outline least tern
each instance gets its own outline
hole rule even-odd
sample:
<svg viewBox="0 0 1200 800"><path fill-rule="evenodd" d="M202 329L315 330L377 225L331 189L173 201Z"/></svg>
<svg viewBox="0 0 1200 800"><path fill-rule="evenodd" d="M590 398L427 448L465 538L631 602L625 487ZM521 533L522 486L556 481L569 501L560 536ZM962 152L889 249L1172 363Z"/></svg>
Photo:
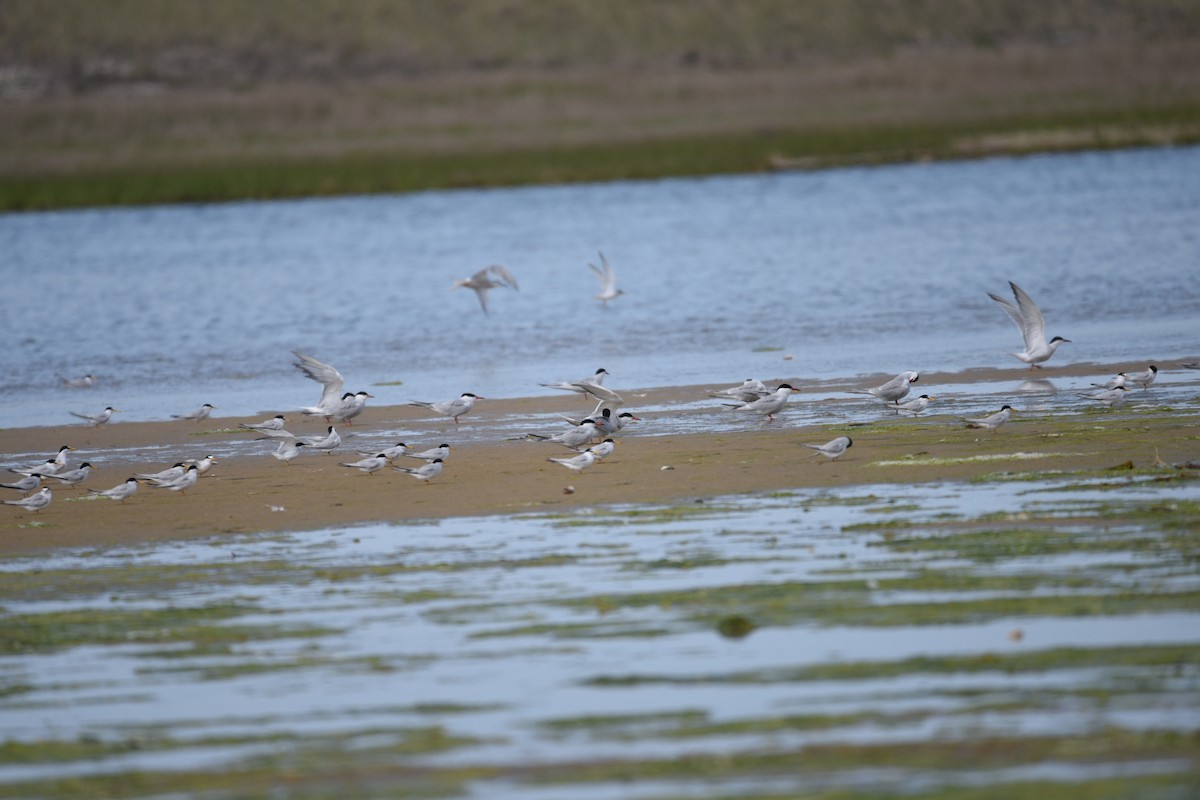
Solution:
<svg viewBox="0 0 1200 800"><path fill-rule="evenodd" d="M771 392L762 381L748 377L740 386L710 392L709 396L716 398L737 400L741 403L748 403L767 395Z"/></svg>
<svg viewBox="0 0 1200 800"><path fill-rule="evenodd" d="M538 384L544 387L557 389L574 392L586 395L588 386L601 386L605 377L609 374L605 368L598 368L593 375L579 380L570 382L548 383Z"/></svg>
<svg viewBox="0 0 1200 800"><path fill-rule="evenodd" d="M788 384L784 382L772 393L753 401L733 407L739 411L746 411L766 416L769 421L773 421L774 415L784 408L791 393L798 391Z"/></svg>
<svg viewBox="0 0 1200 800"><path fill-rule="evenodd" d="M1008 281L1016 301L1016 306L1002 298L990 293L987 296L1000 305L1021 331L1025 347L1025 351L1011 354L1025 363L1029 364L1031 369L1038 368L1053 355L1059 346L1071 341L1055 335L1048 343L1045 334L1045 322L1042 312L1026 292L1013 282Z"/></svg>
<svg viewBox="0 0 1200 800"><path fill-rule="evenodd" d="M1141 372L1133 373L1126 373L1127 383L1131 383L1139 385L1145 390L1149 385L1155 381L1158 373L1158 368L1154 365L1150 365L1147 369Z"/></svg>
<svg viewBox="0 0 1200 800"><path fill-rule="evenodd" d="M409 474L415 478L424 482L427 482L440 475L443 469L444 463L441 458L436 458L431 461L417 468L393 467L395 470Z"/></svg>
<svg viewBox="0 0 1200 800"><path fill-rule="evenodd" d="M279 414L271 418L258 423L240 423L239 428L261 432L266 431L279 431L283 429L287 421L286 416Z"/></svg>
<svg viewBox="0 0 1200 800"><path fill-rule="evenodd" d="M299 351L292 351L298 360L293 365L302 370L308 378L322 384L323 388L322 394L316 406L300 408L301 413L312 416L324 416L328 422L334 413L342 407L344 378L335 368Z"/></svg>
<svg viewBox="0 0 1200 800"><path fill-rule="evenodd" d="M287 464L300 455L301 449L306 446L305 442L288 439L286 440L281 440L277 449L271 452L271 456Z"/></svg>
<svg viewBox="0 0 1200 800"><path fill-rule="evenodd" d="M598 459L596 455L590 448L573 457L565 458L549 458L548 461L559 464L572 470L578 472L595 464Z"/></svg>
<svg viewBox="0 0 1200 800"><path fill-rule="evenodd" d="M389 460L386 454L381 452L375 455L355 462L341 463L338 465L345 467L356 469L364 473L369 475L381 470L384 466L389 464Z"/></svg>
<svg viewBox="0 0 1200 800"><path fill-rule="evenodd" d="M202 476L208 472L213 464L217 461L216 457L210 454L201 459L196 460L190 459L184 462L187 465L195 464L201 476Z"/></svg>
<svg viewBox="0 0 1200 800"><path fill-rule="evenodd" d="M403 441L396 444L378 451L377 455L383 455L388 461L392 461L406 454L407 446ZM356 451L363 456L370 456L375 454L369 451Z"/></svg>
<svg viewBox="0 0 1200 800"><path fill-rule="evenodd" d="M11 489L22 492L29 492L39 488L42 482L42 475L37 472L33 472L12 483L0 483L0 487Z"/></svg>
<svg viewBox="0 0 1200 800"><path fill-rule="evenodd" d="M420 459L427 461L432 461L436 459L447 459L452 448L447 443L443 443L438 446L418 453L402 453L404 457Z"/></svg>
<svg viewBox="0 0 1200 800"><path fill-rule="evenodd" d="M58 473L66 466L67 460L67 453L76 449L67 445L62 445L54 456L40 464L28 467L24 467L10 468L9 471L27 476L35 472L45 475L49 475Z"/></svg>
<svg viewBox="0 0 1200 800"><path fill-rule="evenodd" d="M978 418L962 418L969 428L984 428L992 430L993 432L1008 421L1014 411L1011 406L1006 404L997 412L986 417Z"/></svg>
<svg viewBox="0 0 1200 800"><path fill-rule="evenodd" d="M352 425L352 419L360 415L365 408L367 399L375 397L364 390L353 394L347 393L343 395L340 407L331 414L332 420L344 422L348 425Z"/></svg>
<svg viewBox="0 0 1200 800"><path fill-rule="evenodd" d="M580 424L558 434L553 435L527 434L527 438L560 444L571 449L578 449L587 445L597 437L597 428L595 420L588 418L581 421Z"/></svg>
<svg viewBox="0 0 1200 800"><path fill-rule="evenodd" d="M135 473L135 477L139 479L154 483L159 482L169 482L181 476L187 468L186 462L179 462L169 468L155 473Z"/></svg>
<svg viewBox="0 0 1200 800"><path fill-rule="evenodd" d="M54 478L66 485L74 486L80 483L87 478L92 468L91 462L82 462L78 468L70 470L66 470L46 477Z"/></svg>
<svg viewBox="0 0 1200 800"><path fill-rule="evenodd" d="M518 290L518 285L514 276L504 267L500 265L492 265L478 271L468 278L455 280L451 288L468 288L473 290L476 294L481 307L485 314L489 314L488 301L488 293L490 289L502 287Z"/></svg>
<svg viewBox="0 0 1200 800"><path fill-rule="evenodd" d="M1079 393L1080 398L1101 402L1110 407L1114 406L1122 402L1125 398L1128 390L1123 386L1119 386L1110 389L1087 393Z"/></svg>
<svg viewBox="0 0 1200 800"><path fill-rule="evenodd" d="M924 394L916 398L896 405L895 409L898 414L906 414L911 416L915 416L926 411L931 404L937 397Z"/></svg>
<svg viewBox="0 0 1200 800"><path fill-rule="evenodd" d="M611 438L607 438L588 449L598 459L603 459L612 453L615 449L616 442Z"/></svg>
<svg viewBox="0 0 1200 800"><path fill-rule="evenodd" d="M816 455L823 455L831 460L835 460L843 454L851 447L853 443L851 438L846 436L841 436L819 445L800 443L805 447L817 451Z"/></svg>
<svg viewBox="0 0 1200 800"><path fill-rule="evenodd" d="M459 425L459 417L469 412L473 407L476 400L485 398L466 391L459 397L454 400L434 403L419 401L411 401L408 405L429 409L441 415L453 418L455 424Z"/></svg>
<svg viewBox="0 0 1200 800"><path fill-rule="evenodd" d="M40 491L27 497L15 500L6 500L2 502L5 504L21 507L29 511L36 513L44 509L49 506L52 500L52 493L49 487L43 487Z"/></svg>
<svg viewBox="0 0 1200 800"><path fill-rule="evenodd" d="M190 465L181 476L170 481L155 483L152 484L153 488L160 488L178 492L182 494L186 494L186 490L191 488L196 485L200 475L198 468L194 465Z"/></svg>
<svg viewBox="0 0 1200 800"><path fill-rule="evenodd" d="M218 408L211 404L206 403L193 411L177 415L174 414L170 416L175 419L188 420L199 422L209 417L212 411Z"/></svg>
<svg viewBox="0 0 1200 800"><path fill-rule="evenodd" d="M89 489L88 491L92 494L106 497L112 500L122 502L136 492L138 488L139 482L136 478L132 477L121 483L116 486L106 490Z"/></svg>
<svg viewBox="0 0 1200 800"><path fill-rule="evenodd" d="M323 437L306 441L305 444L309 449L316 451L322 451L328 454L341 445L342 441L340 436L333 425L327 427L327 434Z"/></svg>
<svg viewBox="0 0 1200 800"><path fill-rule="evenodd" d="M876 397L885 402L896 404L909 393L911 385L919 380L919 372L909 370L901 373L881 385L866 390L852 390L853 393L868 394Z"/></svg>
<svg viewBox="0 0 1200 800"><path fill-rule="evenodd" d="M86 420L91 426L95 427L107 423L111 418L113 414L118 412L118 410L110 406L98 413L90 415L74 412L68 412L77 417Z"/></svg>
<svg viewBox="0 0 1200 800"><path fill-rule="evenodd" d="M87 374L78 378L67 378L60 375L57 376L61 384L66 388L76 389L89 388L96 384L97 379L95 375L91 374Z"/></svg>
<svg viewBox="0 0 1200 800"><path fill-rule="evenodd" d="M1125 387L1127 380L1127 375L1124 373L1118 373L1118 374L1106 382L1104 383L1093 383L1090 385L1103 389L1114 389L1118 387Z"/></svg>
<svg viewBox="0 0 1200 800"><path fill-rule="evenodd" d="M623 294L623 290L617 288L615 272L601 251L599 255L602 267L589 263L588 265L596 275L601 285L601 290L599 294L595 295L595 299L603 301L606 306L608 302Z"/></svg>

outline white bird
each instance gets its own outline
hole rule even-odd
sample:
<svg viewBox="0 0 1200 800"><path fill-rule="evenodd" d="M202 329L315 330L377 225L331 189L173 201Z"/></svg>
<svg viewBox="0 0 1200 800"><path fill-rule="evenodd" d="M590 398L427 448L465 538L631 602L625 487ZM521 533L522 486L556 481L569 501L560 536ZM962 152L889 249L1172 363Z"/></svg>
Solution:
<svg viewBox="0 0 1200 800"><path fill-rule="evenodd" d="M312 450L317 450L322 451L328 454L341 445L342 441L340 436L333 425L327 427L327 434L323 437L306 441L305 445Z"/></svg>
<svg viewBox="0 0 1200 800"><path fill-rule="evenodd" d="M852 390L852 393L867 394L874 396L887 403L896 404L909 393L911 385L919 380L919 372L909 370L901 373L881 385L866 390Z"/></svg>
<svg viewBox="0 0 1200 800"><path fill-rule="evenodd" d="M769 422L774 419L774 415L784 408L791 393L798 391L788 384L783 383L772 393L753 401L733 407L739 411L746 411L766 416Z"/></svg>
<svg viewBox="0 0 1200 800"><path fill-rule="evenodd" d="M596 408L592 413L597 415L604 408L616 408L624 404L623 397L610 389L591 381L583 381L574 385L583 392L585 396L592 397L598 401Z"/></svg>
<svg viewBox="0 0 1200 800"><path fill-rule="evenodd" d="M836 459L846 452L853 444L851 437L841 436L823 444L817 445L801 443L803 446L817 451L816 455L823 455L832 460Z"/></svg>
<svg viewBox="0 0 1200 800"><path fill-rule="evenodd" d="M560 444L571 449L578 449L589 444L597 437L597 431L595 419L588 418L581 421L580 424L558 434L553 435L527 434L527 438Z"/></svg>
<svg viewBox="0 0 1200 800"><path fill-rule="evenodd" d="M1014 411L1011 406L1006 404L997 412L986 417L978 418L962 418L969 428L986 428L994 431L1007 422Z"/></svg>
<svg viewBox="0 0 1200 800"><path fill-rule="evenodd" d="M381 452L373 456L368 457L355 462L343 463L339 463L340 466L356 469L368 475L372 474L380 470L390 462L386 454Z"/></svg>
<svg viewBox="0 0 1200 800"><path fill-rule="evenodd" d="M269 440L275 440L296 439L295 434L283 429L267 429L258 431L262 436L256 438L256 441Z"/></svg>
<svg viewBox="0 0 1200 800"><path fill-rule="evenodd" d="M107 423L111 418L113 414L118 412L118 410L110 406L98 413L90 415L74 412L68 412L73 415L87 421L91 426L95 427Z"/></svg>
<svg viewBox="0 0 1200 800"><path fill-rule="evenodd" d="M431 461L417 468L393 467L395 470L409 474L415 478L424 482L427 482L440 475L443 469L444 463L441 458L436 458Z"/></svg>
<svg viewBox="0 0 1200 800"><path fill-rule="evenodd" d="M596 463L598 459L595 453L590 448L573 457L565 458L549 458L548 461L559 464L572 470L578 472Z"/></svg>
<svg viewBox="0 0 1200 800"><path fill-rule="evenodd" d="M988 292L989 297L1000 305L1021 331L1025 347L1025 351L1011 354L1025 363L1029 364L1031 369L1038 368L1053 355L1061 344L1071 341L1057 336L1047 342L1045 332L1045 322L1042 312L1026 292L1013 282L1008 281L1016 301L1016 306L1000 297Z"/></svg>
<svg viewBox="0 0 1200 800"><path fill-rule="evenodd" d="M171 415L173 419L192 420L198 422L208 418L213 410L218 408L211 404L206 403L193 411L178 415Z"/></svg>
<svg viewBox="0 0 1200 800"><path fill-rule="evenodd" d="M544 387L557 389L574 392L586 395L588 386L602 386L604 378L609 374L605 368L598 368L593 375L575 381L554 383L546 383L538 384Z"/></svg>
<svg viewBox="0 0 1200 800"><path fill-rule="evenodd" d="M1110 389L1087 393L1079 393L1080 398L1101 402L1110 407L1112 407L1122 402L1125 398L1128 390L1123 386L1118 386Z"/></svg>
<svg viewBox="0 0 1200 800"><path fill-rule="evenodd" d="M279 414L271 418L258 423L240 423L239 428L256 431L282 431L287 421L286 416Z"/></svg>
<svg viewBox="0 0 1200 800"><path fill-rule="evenodd" d="M594 418L598 436L605 436L617 433L627 425L630 421L641 421L641 419L635 416L630 412L623 412L618 415L612 415L610 409L604 407L599 417Z"/></svg>
<svg viewBox="0 0 1200 800"><path fill-rule="evenodd" d="M473 290L476 294L481 307L485 314L489 314L488 301L488 291L493 288L505 287L518 290L518 285L514 276L504 267L500 265L492 265L478 271L468 278L455 280L451 288L468 288Z"/></svg>
<svg viewBox="0 0 1200 800"><path fill-rule="evenodd" d="M438 446L418 453L403 453L404 457L420 459L431 462L436 459L447 459L452 448L447 443L443 443Z"/></svg>
<svg viewBox="0 0 1200 800"><path fill-rule="evenodd" d="M301 413L312 416L324 416L328 423L332 415L342 407L343 397L344 378L335 368L299 351L292 351L298 360L293 365L301 369L308 378L322 384L323 388L322 395L315 406L304 407L300 409Z"/></svg>
<svg viewBox="0 0 1200 800"><path fill-rule="evenodd" d="M1127 375L1124 373L1118 373L1118 374L1106 382L1104 383L1091 383L1092 386L1104 389L1114 389L1118 387L1125 387L1127 380Z"/></svg>
<svg viewBox="0 0 1200 800"><path fill-rule="evenodd" d="M473 407L476 400L485 398L466 391L459 397L450 401L432 403L420 401L411 401L408 405L429 409L441 415L453 418L455 424L459 425L459 417L469 412Z"/></svg>
<svg viewBox="0 0 1200 800"><path fill-rule="evenodd" d="M611 454L615 449L616 442L611 438L607 438L588 449L599 461Z"/></svg>
<svg viewBox="0 0 1200 800"><path fill-rule="evenodd" d="M709 396L716 398L736 400L741 403L748 403L772 393L762 381L748 377L740 386L710 392Z"/></svg>
<svg viewBox="0 0 1200 800"><path fill-rule="evenodd" d="M31 474L22 476L20 479L12 483L0 483L0 487L11 489L22 492L29 492L39 488L42 482L42 475L37 472L32 472Z"/></svg>
<svg viewBox="0 0 1200 800"><path fill-rule="evenodd" d="M390 462L406 454L407 446L404 442L399 442L394 445L373 453L369 451L357 451L359 455L365 456L380 455L384 456Z"/></svg>
<svg viewBox="0 0 1200 800"><path fill-rule="evenodd" d="M49 506L52 500L52 493L49 487L43 487L40 491L27 497L16 500L8 500L2 501L6 504L21 507L27 510L35 513Z"/></svg>
<svg viewBox="0 0 1200 800"><path fill-rule="evenodd" d="M76 389L85 388L90 388L96 383L97 379L95 375L91 374L87 374L78 378L67 378L60 375L57 376L62 385L66 388Z"/></svg>
<svg viewBox="0 0 1200 800"><path fill-rule="evenodd" d="M77 469L67 470L48 476L43 476L56 479L66 485L74 486L80 483L87 478L92 468L91 462L83 462Z"/></svg>
<svg viewBox="0 0 1200 800"><path fill-rule="evenodd" d="M341 405L331 414L332 420L344 422L348 425L352 425L352 419L362 413L365 408L367 399L375 397L364 390L353 394L347 393L343 395Z"/></svg>
<svg viewBox="0 0 1200 800"><path fill-rule="evenodd" d="M10 468L9 471L27 476L35 472L45 475L49 475L58 473L66 466L67 460L67 453L76 449L67 445L62 445L54 456L40 464L28 467L24 467Z"/></svg>
<svg viewBox="0 0 1200 800"><path fill-rule="evenodd" d="M1149 388L1147 387L1156 380L1158 369L1155 365L1150 365L1145 371L1134 373L1125 373L1128 383L1141 385L1144 390Z"/></svg>
<svg viewBox="0 0 1200 800"><path fill-rule="evenodd" d="M926 394L902 403L897 403L896 410L898 414L906 414L911 416L915 416L925 411L937 398Z"/></svg>
<svg viewBox="0 0 1200 800"><path fill-rule="evenodd" d="M184 462L187 465L195 464L201 476L202 476L208 472L213 464L217 461L216 457L210 454L201 459L196 460L190 459Z"/></svg>
<svg viewBox="0 0 1200 800"><path fill-rule="evenodd" d="M196 485L200 475L198 468L194 465L190 465L181 476L170 481L156 483L152 484L153 488L160 488L178 492L182 494L186 494L186 490L191 488Z"/></svg>
<svg viewBox="0 0 1200 800"><path fill-rule="evenodd" d="M152 483L165 482L169 482L182 476L187 467L186 462L179 462L169 468L155 473L135 473L135 477Z"/></svg>
<svg viewBox="0 0 1200 800"><path fill-rule="evenodd" d="M116 501L122 502L129 497L136 493L139 483L136 478L131 477L122 483L116 486L106 490L89 489L88 491L94 495L103 496Z"/></svg>
<svg viewBox="0 0 1200 800"><path fill-rule="evenodd" d="M307 445L302 441L289 440L281 440L277 449L271 452L271 456L287 464L300 455L301 449Z"/></svg>
<svg viewBox="0 0 1200 800"><path fill-rule="evenodd" d="M616 274L601 251L599 255L602 267L589 263L589 266L600 280L601 290L599 294L595 295L595 299L602 300L607 306L607 302L625 293L616 287Z"/></svg>

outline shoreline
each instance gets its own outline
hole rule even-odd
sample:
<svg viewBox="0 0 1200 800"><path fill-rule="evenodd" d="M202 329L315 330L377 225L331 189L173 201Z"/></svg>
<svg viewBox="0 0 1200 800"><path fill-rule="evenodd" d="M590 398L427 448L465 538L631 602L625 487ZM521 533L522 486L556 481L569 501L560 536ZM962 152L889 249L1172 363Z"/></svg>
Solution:
<svg viewBox="0 0 1200 800"><path fill-rule="evenodd" d="M735 413L709 408L672 411L670 406L693 402L707 387L664 387L626 392L628 411L651 405L664 407L619 434L616 453L579 474L546 460L572 454L560 445L494 437L494 430L508 415L531 420L539 414L580 414L576 396L487 400L465 417L457 436L448 422L407 406L369 406L358 424L342 429L347 442L333 455L305 455L286 465L262 453L225 456L185 496L144 486L124 504L88 495L87 488L108 489L136 472L154 471L184 458L202 457L206 446L247 440L247 434L232 432L238 423L262 418L216 418L200 422L121 422L95 428L75 425L0 430L0 449L5 453L48 452L67 442L98 463L96 471L79 487L53 487L54 503L38 515L13 507L0 508L0 558L64 547L96 547L209 536L336 528L365 524L501 514L570 512L592 506L651 503L688 503L729 494L904 483L959 482L1002 472L1130 470L1193 462L1199 457L1194 411L1158 400L1072 414L1054 414L1030 408L996 433L965 428L951 405L914 418L886 414L832 424L795 424L786 411L772 424L755 416L723 432L658 433L671 414ZM419 449L444 440L455 445L443 474L427 484L390 469L368 476L338 464L358 459L353 438L384 437L398 424L420 432ZM1030 377L1027 369L971 370L955 374L923 373L921 385L935 387L996 382L997 406L1012 394L1006 383ZM857 378L816 386L821 399L801 395L792 403L822 403L832 410L851 403L872 408L867 397L827 398L870 381ZM1065 378L1111 373L1143 365L1075 365L1034 372L1037 378ZM851 435L856 443L840 460L830 462L799 443L821 443L838 435ZM302 437L316 434L312 422L291 429ZM21 496L6 488L4 500Z"/></svg>

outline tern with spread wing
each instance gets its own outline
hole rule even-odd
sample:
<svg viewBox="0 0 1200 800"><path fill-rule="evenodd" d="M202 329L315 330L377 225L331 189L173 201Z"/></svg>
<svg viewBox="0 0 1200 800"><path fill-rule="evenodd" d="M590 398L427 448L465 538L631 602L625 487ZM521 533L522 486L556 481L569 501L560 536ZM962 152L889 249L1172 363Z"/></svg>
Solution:
<svg viewBox="0 0 1200 800"><path fill-rule="evenodd" d="M1053 355L1061 344L1070 342L1070 340L1056 336L1047 342L1045 332L1045 322L1042 312L1026 292L1014 282L1010 281L1010 286L1016 301L1015 305L994 294L988 293L989 297L1000 305L1021 331L1025 347L1024 352L1015 352L1011 354L1023 362L1029 364L1031 369L1038 368Z"/></svg>
<svg viewBox="0 0 1200 800"><path fill-rule="evenodd" d="M451 288L467 288L473 290L476 294L480 305L485 314L489 314L488 297L489 290L502 287L518 290L517 280L506 268L500 265L492 265L478 271L468 278L455 280Z"/></svg>
<svg viewBox="0 0 1200 800"><path fill-rule="evenodd" d="M592 376L569 382L547 383L538 384L544 387L557 389L574 392L587 395L587 387L592 386L602 386L604 379L609 373L603 368L598 368Z"/></svg>
<svg viewBox="0 0 1200 800"><path fill-rule="evenodd" d="M310 379L322 384L323 390L318 403L314 406L300 408L301 413L312 416L324 416L328 423L334 413L341 409L343 404L343 396L344 378L335 368L299 351L292 351L298 360L293 364Z"/></svg>
<svg viewBox="0 0 1200 800"><path fill-rule="evenodd" d="M623 290L617 288L615 272L601 251L599 255L601 263L600 267L590 263L588 265L596 275L601 285L601 291L594 298L604 302L606 306L608 302L623 294Z"/></svg>

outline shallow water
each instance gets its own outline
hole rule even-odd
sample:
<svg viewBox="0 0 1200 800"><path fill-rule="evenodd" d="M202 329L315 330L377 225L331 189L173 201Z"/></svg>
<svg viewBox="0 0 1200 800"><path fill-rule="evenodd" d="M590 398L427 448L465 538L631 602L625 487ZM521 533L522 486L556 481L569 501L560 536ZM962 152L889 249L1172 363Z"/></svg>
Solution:
<svg viewBox="0 0 1200 800"><path fill-rule="evenodd" d="M1195 263L1200 247L1200 147L1009 158L798 173L333 199L0 215L5 295L0 314L9 345L0 350L0 427L73 422L67 412L118 406L127 420L160 419L212 402L221 416L283 411L315 402L319 389L291 366L290 349L304 350L340 368L351 390L369 388L379 405L450 398L465 390L504 398L550 393L537 384L581 377L604 365L615 388L740 382L745 376L823 378L1017 364L1005 352L1018 348L1018 332L985 293L1005 293L1009 278L1021 283L1043 306L1051 334L1071 338L1055 363L1156 360L1197 356ZM493 290L491 316L483 316L470 292L449 290L451 281L492 263L505 263L520 279L520 291ZM606 307L591 298L598 286L586 265L602 249L627 294ZM60 390L55 375L100 375L92 390Z"/></svg>
<svg viewBox="0 0 1200 800"><path fill-rule="evenodd" d="M86 629L63 644L30 644L0 656L0 742L97 747L87 755L0 760L0 790L75 775L83 792L101 774L151 773L179 792L219 774L241 775L250 787L261 768L293 774L292 797L355 774L344 796L375 796L416 768L448 779L438 796L505 797L747 796L813 787L930 791L943 786L1047 780L1069 783L1155 774L1186 783L1193 763L1170 749L1079 760L1073 757L887 768L872 758L877 748L1047 738L1059 741L1188 734L1200 727L1200 663L1171 655L1123 665L1113 648L1152 653L1173 646L1200 653L1200 582L1194 546L1154 510L1196 501L1189 482L1065 481L871 487L724 497L673 507L602 507L564 515L475 518L76 551L0 562L0 596L13 637L52 618L60 631L76 618ZM589 780L573 770L609 761L630 765L712 757L717 761L830 746L864 749L859 762L817 770L719 770L703 782L665 775L636 783ZM221 644L188 623L188 611L241 604L213 626L248 631ZM121 613L181 611L175 623L120 623ZM1065 650L1098 656L1064 655L1039 667L1006 667L1006 660ZM516 770L549 771L574 764L548 788ZM432 727L438 746L408 751L407 737ZM723 620L743 617L752 629L726 633ZM983 532L985 550L958 537ZM1037 532L1033 539L1009 538L1024 527Z"/></svg>

